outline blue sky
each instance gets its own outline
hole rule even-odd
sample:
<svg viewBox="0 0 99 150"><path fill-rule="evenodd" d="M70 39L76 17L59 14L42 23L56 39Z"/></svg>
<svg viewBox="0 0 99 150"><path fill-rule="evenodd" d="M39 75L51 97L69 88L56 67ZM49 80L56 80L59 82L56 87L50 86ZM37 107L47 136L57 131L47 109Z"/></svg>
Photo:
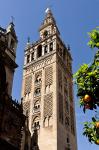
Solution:
<svg viewBox="0 0 99 150"><path fill-rule="evenodd" d="M15 19L14 21L19 43L18 42L17 53L17 57L16 62L18 63L19 67L16 71L14 81L13 93L13 97L20 100L22 73L23 62L24 56L24 49L27 41L27 37L30 36L31 43L32 42L38 40L39 36L38 30L44 18L44 12L46 8L50 6L54 15L61 34L61 36L63 40L66 44L70 44L71 48L71 52L73 59L73 73L77 71L81 64L86 63L90 63L92 60L95 52L89 48L88 49L87 43L89 39L87 33L97 26L99 26L99 0L45 0L13 0L0 0L0 26L6 28L10 21L11 21L11 17L12 15ZM76 90L74 86L75 99L75 103L76 113L77 132L78 150L98 150L99 146L93 145L88 142L86 138L82 136L82 130L83 126L82 122L86 121L92 113L90 110L86 115L83 114L81 109L79 107L76 95Z"/></svg>

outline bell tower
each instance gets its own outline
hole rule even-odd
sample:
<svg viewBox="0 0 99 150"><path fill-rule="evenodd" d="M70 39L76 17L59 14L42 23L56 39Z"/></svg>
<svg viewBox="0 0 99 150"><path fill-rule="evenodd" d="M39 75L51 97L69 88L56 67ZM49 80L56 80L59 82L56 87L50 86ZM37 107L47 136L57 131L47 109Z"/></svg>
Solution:
<svg viewBox="0 0 99 150"><path fill-rule="evenodd" d="M48 7L45 12L46 12L45 20L44 21L42 25L41 26L39 32L40 30L40 38L43 39L49 36L50 35L51 35L55 34L60 35L60 33L57 27L56 22L50 9Z"/></svg>
<svg viewBox="0 0 99 150"><path fill-rule="evenodd" d="M37 130L37 141L34 145L31 141L31 146L33 150L47 150L77 150L76 135L75 118L74 101L73 96L72 73L72 58L70 53L70 49L65 45L61 39L60 34L56 22L50 9L48 8L46 11L46 15L44 20L39 30L40 36L39 40L32 44L28 42L25 51L25 55L23 71L22 95L23 101L23 105L24 113L27 114L28 112L29 128L30 132L32 137Z"/></svg>

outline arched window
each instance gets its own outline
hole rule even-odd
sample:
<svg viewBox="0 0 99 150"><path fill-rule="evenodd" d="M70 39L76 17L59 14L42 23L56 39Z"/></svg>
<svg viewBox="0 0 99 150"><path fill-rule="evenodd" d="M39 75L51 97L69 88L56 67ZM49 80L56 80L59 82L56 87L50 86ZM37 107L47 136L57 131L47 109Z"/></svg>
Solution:
<svg viewBox="0 0 99 150"><path fill-rule="evenodd" d="M39 45L37 49L37 58L41 57L42 55L42 45Z"/></svg>
<svg viewBox="0 0 99 150"><path fill-rule="evenodd" d="M34 96L39 96L41 93L41 89L40 88L36 88L34 94L36 95Z"/></svg>
<svg viewBox="0 0 99 150"><path fill-rule="evenodd" d="M10 47L13 51L15 48L15 43L13 39L11 39Z"/></svg>
<svg viewBox="0 0 99 150"><path fill-rule="evenodd" d="M35 102L34 105L34 111L37 110L41 109L40 108L40 104L39 100Z"/></svg>
<svg viewBox="0 0 99 150"><path fill-rule="evenodd" d="M53 51L53 42L51 42L50 45L50 51Z"/></svg>
<svg viewBox="0 0 99 150"><path fill-rule="evenodd" d="M57 44L57 50L59 53L59 44Z"/></svg>
<svg viewBox="0 0 99 150"><path fill-rule="evenodd" d="M35 83L40 83L41 81L41 75L37 75L35 81Z"/></svg>
<svg viewBox="0 0 99 150"><path fill-rule="evenodd" d="M45 55L48 51L48 45L45 45L44 48L44 53Z"/></svg>
<svg viewBox="0 0 99 150"><path fill-rule="evenodd" d="M39 116L36 116L33 120L32 126L32 130L36 129L40 129L40 125L39 120L40 120Z"/></svg>
<svg viewBox="0 0 99 150"><path fill-rule="evenodd" d="M34 52L32 52L31 55L31 61L35 60L34 59Z"/></svg>
<svg viewBox="0 0 99 150"><path fill-rule="evenodd" d="M27 63L31 62L30 61L30 55L28 53L27 58Z"/></svg>
<svg viewBox="0 0 99 150"><path fill-rule="evenodd" d="M44 32L44 37L45 39L48 35L48 31L46 29Z"/></svg>

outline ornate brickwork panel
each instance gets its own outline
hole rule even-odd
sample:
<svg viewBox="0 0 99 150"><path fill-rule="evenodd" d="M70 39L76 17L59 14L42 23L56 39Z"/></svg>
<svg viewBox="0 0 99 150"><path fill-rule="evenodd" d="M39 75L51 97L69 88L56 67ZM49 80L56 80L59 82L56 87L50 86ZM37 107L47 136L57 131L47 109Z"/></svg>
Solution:
<svg viewBox="0 0 99 150"><path fill-rule="evenodd" d="M59 104L59 120L63 125L63 97L61 93L60 92L58 96Z"/></svg>
<svg viewBox="0 0 99 150"><path fill-rule="evenodd" d="M48 66L45 70L45 85L48 86L46 85L51 85L53 82L53 69L51 65L49 68Z"/></svg>
<svg viewBox="0 0 99 150"><path fill-rule="evenodd" d="M74 114L73 107L70 107L70 115L71 127L71 131L73 135L75 135L75 131L74 120Z"/></svg>
<svg viewBox="0 0 99 150"><path fill-rule="evenodd" d="M73 102L73 90L72 86L73 88L72 82L73 81L69 82L69 86L67 87L69 87L68 92L69 90L69 100Z"/></svg>
<svg viewBox="0 0 99 150"><path fill-rule="evenodd" d="M67 68L66 67L61 57L58 56L58 63L61 69L62 68L65 72Z"/></svg>
<svg viewBox="0 0 99 150"><path fill-rule="evenodd" d="M72 72L72 65L71 67L72 64L71 59L68 55L67 58L67 66L70 72Z"/></svg>
<svg viewBox="0 0 99 150"><path fill-rule="evenodd" d="M23 111L25 115L26 113L29 117L30 109L30 101L26 101L28 102L24 102L23 105Z"/></svg>
<svg viewBox="0 0 99 150"><path fill-rule="evenodd" d="M33 103L35 103L37 101L41 102L39 101L41 101L41 97L38 97L33 99Z"/></svg>
<svg viewBox="0 0 99 150"><path fill-rule="evenodd" d="M51 117L53 113L53 94L51 93L46 95L45 94L44 101L44 118L49 117Z"/></svg>
<svg viewBox="0 0 99 150"><path fill-rule="evenodd" d="M59 90L62 91L62 72L59 68L58 70L58 82Z"/></svg>
<svg viewBox="0 0 99 150"><path fill-rule="evenodd" d="M31 92L32 80L32 75L29 75L29 76L25 78L25 86L24 95L25 95Z"/></svg>
<svg viewBox="0 0 99 150"><path fill-rule="evenodd" d="M69 113L69 104L67 91L65 85L64 87L64 121L66 129L68 128L69 129L70 122Z"/></svg>
<svg viewBox="0 0 99 150"><path fill-rule="evenodd" d="M64 85L64 107L65 113L69 113L69 106L68 95L66 87Z"/></svg>
<svg viewBox="0 0 99 150"><path fill-rule="evenodd" d="M67 91L68 85L68 81L66 76L64 76L64 86L66 89Z"/></svg>
<svg viewBox="0 0 99 150"><path fill-rule="evenodd" d="M69 115L65 116L65 127L68 128L69 128L70 122L69 116L67 116Z"/></svg>

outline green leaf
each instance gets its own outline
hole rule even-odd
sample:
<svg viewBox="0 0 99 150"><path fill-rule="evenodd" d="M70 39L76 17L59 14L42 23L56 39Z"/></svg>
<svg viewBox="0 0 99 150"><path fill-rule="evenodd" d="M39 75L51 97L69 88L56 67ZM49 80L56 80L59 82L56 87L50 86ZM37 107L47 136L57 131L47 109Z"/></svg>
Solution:
<svg viewBox="0 0 99 150"><path fill-rule="evenodd" d="M92 118L92 121L95 122L96 122L96 120L93 116Z"/></svg>

